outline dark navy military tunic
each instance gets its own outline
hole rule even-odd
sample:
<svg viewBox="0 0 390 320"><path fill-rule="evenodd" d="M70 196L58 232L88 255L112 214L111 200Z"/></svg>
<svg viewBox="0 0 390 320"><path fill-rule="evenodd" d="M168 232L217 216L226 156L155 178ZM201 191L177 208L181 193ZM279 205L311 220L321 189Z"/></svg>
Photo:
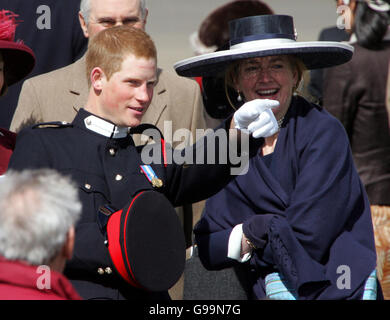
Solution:
<svg viewBox="0 0 390 320"><path fill-rule="evenodd" d="M118 138L103 135L87 128L87 119L93 118L108 123L107 121L100 119L81 109L72 124L42 125L23 130L18 136L15 150L10 161L9 169L20 170L30 168L53 168L66 175L70 175L80 188L80 196L83 207L82 216L76 227L76 240L73 258L67 264L65 272L83 298L136 299L153 298L154 294L135 289L120 279L114 270L97 221L98 208L103 204L108 204L120 210L139 190L150 190L154 188L140 168L142 164L140 153L142 149L135 146L130 134L126 134ZM155 173L163 182L163 186L157 190L163 192L174 206L195 202L213 195L231 179L229 164L211 165L194 165L152 164ZM166 292L156 297L168 296Z"/></svg>

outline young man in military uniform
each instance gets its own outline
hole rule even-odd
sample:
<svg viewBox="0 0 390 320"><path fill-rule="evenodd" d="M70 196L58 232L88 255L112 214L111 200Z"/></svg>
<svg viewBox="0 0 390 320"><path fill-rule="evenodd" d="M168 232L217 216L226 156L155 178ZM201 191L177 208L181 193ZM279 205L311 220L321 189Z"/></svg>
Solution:
<svg viewBox="0 0 390 320"><path fill-rule="evenodd" d="M84 108L80 110L71 124L51 123L42 124L23 130L19 135L9 168L17 169L49 167L70 175L79 186L83 210L81 219L76 228L76 240L73 259L66 266L65 272L81 296L86 299L160 299L169 298L166 290L177 281L184 267L185 246L180 225L175 222L176 214L164 215L171 207L197 201L213 195L232 179L230 163L216 164L178 165L174 163L164 163L164 143L157 140L161 153L161 163L146 165L143 160L143 152L146 147L135 147L132 136L139 126L143 115L150 104L156 79L157 55L153 42L144 31L132 27L120 26L102 31L91 40L87 54L87 71L90 87L88 100ZM261 136L270 135L277 127L276 120L259 117L260 112L253 103L242 107L234 116L234 120L224 123L224 131L234 137L238 130L228 130L232 126L256 128L263 132ZM133 212L133 203L142 192L150 196ZM101 218L102 205L110 212L122 209L109 217L108 223ZM217 144L214 150L208 150L204 142L203 159L207 159L207 151L221 154ZM111 222L117 216L120 229L109 228ZM149 208L161 202L157 213ZM160 215L169 220L164 226L164 220L158 221ZM172 204L167 205L163 199L168 199ZM229 143L235 139L229 137ZM193 150L200 147L198 143ZM165 259L171 255L173 259Z"/></svg>

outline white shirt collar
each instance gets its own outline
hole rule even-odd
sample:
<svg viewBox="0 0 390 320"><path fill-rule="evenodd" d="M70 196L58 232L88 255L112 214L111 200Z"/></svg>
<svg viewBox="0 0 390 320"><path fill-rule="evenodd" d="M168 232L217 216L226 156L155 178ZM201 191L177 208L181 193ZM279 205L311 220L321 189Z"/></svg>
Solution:
<svg viewBox="0 0 390 320"><path fill-rule="evenodd" d="M84 123L87 129L110 138L123 138L127 136L129 132L130 128L126 127L119 127L103 119L97 117L93 115L90 115L84 119Z"/></svg>

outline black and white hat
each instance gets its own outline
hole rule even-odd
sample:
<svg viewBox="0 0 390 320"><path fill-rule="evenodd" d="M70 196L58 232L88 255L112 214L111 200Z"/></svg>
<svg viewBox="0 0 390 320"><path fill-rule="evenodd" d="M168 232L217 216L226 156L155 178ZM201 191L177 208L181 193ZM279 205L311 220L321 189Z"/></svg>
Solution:
<svg viewBox="0 0 390 320"><path fill-rule="evenodd" d="M292 17L285 15L262 15L246 17L234 20L229 23L230 37L230 49L201 55L190 58L178 62L173 66L179 75L189 77L213 75L222 70L233 61L249 58L276 55L283 55L290 54L298 56L308 69L313 69L329 67L345 63L351 59L353 54L353 47L345 43L322 41L300 42L296 41L297 36L295 30Z"/></svg>

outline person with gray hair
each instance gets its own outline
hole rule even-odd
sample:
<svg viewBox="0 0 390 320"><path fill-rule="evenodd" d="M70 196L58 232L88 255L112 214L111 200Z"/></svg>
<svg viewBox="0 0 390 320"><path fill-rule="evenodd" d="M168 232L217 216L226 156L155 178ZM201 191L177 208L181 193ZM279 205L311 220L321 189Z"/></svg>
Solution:
<svg viewBox="0 0 390 320"><path fill-rule="evenodd" d="M80 3L80 14L83 18L87 26L89 24L89 20L91 9L91 0L81 0ZM141 20L145 20L147 15L148 11L146 7L146 1L144 0L140 0L139 5L140 12L140 16Z"/></svg>
<svg viewBox="0 0 390 320"><path fill-rule="evenodd" d="M70 283L62 274L67 259L71 258L73 251L75 232L74 226L80 217L81 207L77 189L70 179L50 169L41 169L37 170L10 171L0 178L0 299L55 300L59 299L74 300L80 298Z"/></svg>

